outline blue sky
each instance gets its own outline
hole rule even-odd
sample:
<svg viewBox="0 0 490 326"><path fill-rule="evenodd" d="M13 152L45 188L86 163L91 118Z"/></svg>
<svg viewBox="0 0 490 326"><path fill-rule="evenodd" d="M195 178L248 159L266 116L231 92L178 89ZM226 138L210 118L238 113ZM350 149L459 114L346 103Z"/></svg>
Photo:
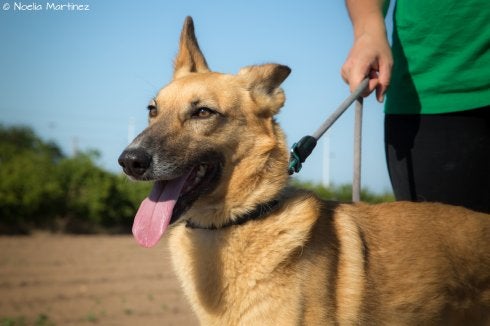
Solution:
<svg viewBox="0 0 490 326"><path fill-rule="evenodd" d="M118 171L117 158L128 142L128 127L131 120L137 133L146 127L147 103L159 89L170 81L172 73L172 61L176 53L179 35L185 16L190 15L194 18L197 37L211 69L226 73L236 73L242 66L272 62L287 64L293 71L283 85L288 101L277 118L287 135L290 145L304 135L312 133L350 92L338 73L352 43L352 29L343 1L308 0L258 1L193 0L181 1L80 1L71 3L88 5L89 11L46 9L46 3L65 4L69 2L36 2L0 0L0 122L6 125L21 124L32 126L43 138L55 141L70 155L75 144L81 150L96 149L101 152L100 165L111 171ZM362 185L376 191L391 190L384 155L382 106L372 96L365 101L363 128L363 158ZM352 177L353 109L349 109L330 130L330 181L335 184L350 183ZM322 180L323 145L319 144L298 176L302 180ZM39 10L16 10L15 4L36 5Z"/></svg>

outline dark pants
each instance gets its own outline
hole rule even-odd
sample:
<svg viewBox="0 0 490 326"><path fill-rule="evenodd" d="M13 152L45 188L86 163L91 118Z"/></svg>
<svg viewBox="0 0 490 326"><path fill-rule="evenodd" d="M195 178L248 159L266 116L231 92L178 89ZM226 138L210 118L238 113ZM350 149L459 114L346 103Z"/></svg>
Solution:
<svg viewBox="0 0 490 326"><path fill-rule="evenodd" d="M389 173L395 196L399 200L441 202L490 213L490 107L448 114L426 115L385 115L385 148Z"/></svg>

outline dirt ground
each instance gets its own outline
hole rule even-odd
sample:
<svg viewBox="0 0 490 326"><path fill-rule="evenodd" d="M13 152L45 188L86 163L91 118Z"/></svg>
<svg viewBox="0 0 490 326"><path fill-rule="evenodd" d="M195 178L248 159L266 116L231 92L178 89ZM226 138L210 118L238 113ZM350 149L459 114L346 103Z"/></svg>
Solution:
<svg viewBox="0 0 490 326"><path fill-rule="evenodd" d="M131 236L68 236L40 234L28 237L0 237L0 325L34 325L38 326L61 325L198 325L197 321L183 295L172 269L165 239L152 249L144 249L137 244Z"/></svg>

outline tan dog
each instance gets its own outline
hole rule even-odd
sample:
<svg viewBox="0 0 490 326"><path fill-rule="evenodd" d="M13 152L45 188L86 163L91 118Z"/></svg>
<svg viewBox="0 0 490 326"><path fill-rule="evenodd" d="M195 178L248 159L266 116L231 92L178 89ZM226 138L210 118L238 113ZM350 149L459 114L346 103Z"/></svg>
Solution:
<svg viewBox="0 0 490 326"><path fill-rule="evenodd" d="M273 64L245 67L235 76L210 71L197 43L191 18L187 18L182 32L173 81L161 90L149 106L150 124L121 155L119 161L126 173L135 179L156 181L152 193L142 204L136 216L133 231L136 238L143 246L152 246L158 241L169 223L174 223L169 237L174 266L185 292L201 322L206 325L449 325L490 325L490 216L447 205L398 202L378 205L344 204L322 201L310 193L289 188L287 171L288 155L284 135L273 119L286 100L280 86L290 72L289 67Z"/></svg>

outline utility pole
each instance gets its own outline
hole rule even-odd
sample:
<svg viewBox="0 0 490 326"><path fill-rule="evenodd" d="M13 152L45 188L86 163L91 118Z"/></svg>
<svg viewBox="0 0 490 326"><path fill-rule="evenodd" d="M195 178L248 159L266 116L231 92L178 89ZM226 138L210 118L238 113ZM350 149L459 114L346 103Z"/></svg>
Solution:
<svg viewBox="0 0 490 326"><path fill-rule="evenodd" d="M134 117L130 117L129 119L128 126L128 144L130 144L132 142L135 137L135 121Z"/></svg>
<svg viewBox="0 0 490 326"><path fill-rule="evenodd" d="M323 161L322 168L323 166L322 180L322 184L325 188L329 188L330 186L330 137L329 133L326 133L323 142Z"/></svg>
<svg viewBox="0 0 490 326"><path fill-rule="evenodd" d="M72 154L73 156L77 156L79 153L79 140L77 136L73 136L71 140L72 140Z"/></svg>

